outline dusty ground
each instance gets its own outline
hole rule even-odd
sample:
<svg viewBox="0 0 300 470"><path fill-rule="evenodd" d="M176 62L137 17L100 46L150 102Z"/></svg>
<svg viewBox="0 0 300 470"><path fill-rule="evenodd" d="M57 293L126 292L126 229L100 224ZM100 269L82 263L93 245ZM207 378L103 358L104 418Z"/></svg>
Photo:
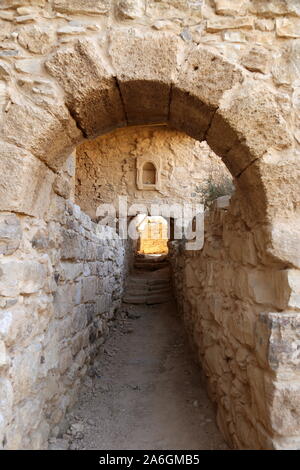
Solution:
<svg viewBox="0 0 300 470"><path fill-rule="evenodd" d="M105 352L95 364L96 375L93 379L87 378L76 407L67 417L69 428L63 439L52 444L52 448L91 449L105 450L146 449L164 450L175 449L226 449L226 445L216 426L214 413L200 380L200 372L198 366L193 362L174 303L170 302L161 305L149 306L129 306L129 315L115 327L112 335L105 345Z"/></svg>

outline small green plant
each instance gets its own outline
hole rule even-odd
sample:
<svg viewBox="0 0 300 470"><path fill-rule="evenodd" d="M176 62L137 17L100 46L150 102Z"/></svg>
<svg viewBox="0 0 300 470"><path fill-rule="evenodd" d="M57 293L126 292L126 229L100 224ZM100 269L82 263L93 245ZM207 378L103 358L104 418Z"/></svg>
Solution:
<svg viewBox="0 0 300 470"><path fill-rule="evenodd" d="M207 208L216 198L227 195L232 195L235 189L235 187L232 178L228 177L224 177L223 181L216 182L211 178L207 181L207 185L202 191L203 203Z"/></svg>

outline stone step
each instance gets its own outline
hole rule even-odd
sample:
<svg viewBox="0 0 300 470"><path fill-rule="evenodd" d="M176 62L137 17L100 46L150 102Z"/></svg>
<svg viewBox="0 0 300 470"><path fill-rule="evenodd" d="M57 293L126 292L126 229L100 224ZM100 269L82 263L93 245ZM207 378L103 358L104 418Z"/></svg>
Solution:
<svg viewBox="0 0 300 470"><path fill-rule="evenodd" d="M169 264L168 262L156 263L135 262L134 264L134 268L136 269L152 271L161 269L166 267L170 265Z"/></svg>
<svg viewBox="0 0 300 470"><path fill-rule="evenodd" d="M145 296L158 295L162 295L169 294L173 291L169 288L167 289L159 289L152 291L146 289L143 291L137 291L133 289L127 289L125 294L131 297L134 296L142 297L141 296L147 297Z"/></svg>
<svg viewBox="0 0 300 470"><path fill-rule="evenodd" d="M172 300L172 297L171 293L155 294L143 296L139 295L132 295L126 294L123 299L124 304L125 303L132 304L146 304L150 305L164 303L169 301Z"/></svg>
<svg viewBox="0 0 300 470"><path fill-rule="evenodd" d="M168 302L172 300L172 298L171 294L166 294L164 295L152 295L147 297L147 299L146 304L150 305L164 303Z"/></svg>
<svg viewBox="0 0 300 470"><path fill-rule="evenodd" d="M136 296L131 296L126 294L123 299L123 302L129 304L146 304L146 300L145 296L140 296L134 295Z"/></svg>

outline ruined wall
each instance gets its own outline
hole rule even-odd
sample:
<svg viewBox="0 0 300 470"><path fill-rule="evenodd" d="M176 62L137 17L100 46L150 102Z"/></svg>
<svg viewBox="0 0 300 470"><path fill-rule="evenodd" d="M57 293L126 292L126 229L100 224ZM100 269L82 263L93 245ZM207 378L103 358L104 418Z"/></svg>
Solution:
<svg viewBox="0 0 300 470"><path fill-rule="evenodd" d="M255 355L240 331L241 343L254 361L255 384L260 384L259 392L249 400L249 385L243 394L238 380L234 382L232 396L239 395L246 403L239 403L240 410L255 402L253 418L238 419L222 395L219 416L227 406L236 445L244 446L244 442L262 443L261 435L266 435L265 447L299 447L299 382L296 378L299 318L296 288L298 271L284 268L300 268L299 245L299 146L300 142L299 31L300 12L298 0L163 0L159 2L152 0L3 0L0 5L0 207L3 212L12 211L12 229L7 229L10 223L4 223L4 252L1 256L1 318L0 369L2 383L0 389L0 423L2 444L6 447L33 448L43 447L50 426L55 427L55 419L44 414L48 393L55 400L61 397L61 380L51 382L51 373L47 374L48 386L43 389L43 358L40 352L45 337L53 354L53 371L58 370L59 359L51 345L51 326L56 312L52 298L56 282L53 267L59 262L60 254L52 261L48 251L40 253L31 243L32 226L48 230L48 209L53 210L53 222L65 214L65 197L72 197L72 186L63 162L78 143L125 125L166 122L200 140L207 139L216 153L223 156L225 162L248 198L249 206L240 223L247 221L241 249L234 235L231 250L206 252L208 275L212 265L217 273L234 277L214 280L226 293L232 315L228 343L240 333L235 333L241 314L245 325L255 317L256 331L262 335L255 337ZM258 272L251 267L255 282L248 274L249 256L236 262L234 257L243 254L246 237L255 238ZM248 371L235 360L224 361L218 339L212 338L216 353L224 367L231 362L243 384L249 384ZM211 310L204 301L213 289L206 277L200 292L196 283L197 299L203 299L204 312ZM219 260L223 256L238 270L233 272ZM21 237L15 217L27 225ZM257 423L256 432L245 436L244 429L253 429ZM14 252L20 236L24 244ZM212 241L220 248L220 238L212 237ZM224 333L213 320L214 331ZM19 262L7 270L9 260ZM280 277L278 290L272 283ZM241 289L246 298L244 311ZM38 240L37 244L43 250L44 242ZM284 300L279 304L277 290ZM255 417L259 405L261 418ZM192 257L186 262L197 264ZM192 311L195 319L195 297ZM244 411L235 414L244 417Z"/></svg>
<svg viewBox="0 0 300 470"><path fill-rule="evenodd" d="M100 240L96 225L75 205L58 197L47 215L47 222L18 214L8 213L0 215L0 423L0 449L35 449L46 448L49 434L56 436L66 409L74 403L80 384L95 354L101 352L101 347L120 306L125 272L124 259L124 245L110 227L103 228L101 233L108 237Z"/></svg>
<svg viewBox="0 0 300 470"><path fill-rule="evenodd" d="M119 130L91 141L86 141L77 147L76 156L76 203L93 218L100 203L113 203L118 207L118 196L127 196L129 205L136 203L142 203L149 207L151 203L161 203L162 197L165 204L196 202L201 202L209 181L213 181L217 184L225 180L232 180L231 176L221 159L214 154L205 142L201 143L182 133L162 127L131 127ZM160 190L139 190L137 186L137 159L140 155L146 158L159 158L161 165L160 173L161 181Z"/></svg>
<svg viewBox="0 0 300 470"><path fill-rule="evenodd" d="M261 240L250 231L247 222L247 212L243 209L238 199L235 195L230 205L227 197L217 199L205 218L205 243L201 252L185 251L183 242L175 241L169 243L174 285L180 313L183 317L197 359L201 364L206 377L209 395L217 406L217 422L228 443L237 449L298 449L300 444L298 425L300 417L299 405L300 389L297 379L299 368L299 357L296 351L299 346L299 332L294 329L299 327L300 295L300 276L298 270L270 268L262 263Z"/></svg>

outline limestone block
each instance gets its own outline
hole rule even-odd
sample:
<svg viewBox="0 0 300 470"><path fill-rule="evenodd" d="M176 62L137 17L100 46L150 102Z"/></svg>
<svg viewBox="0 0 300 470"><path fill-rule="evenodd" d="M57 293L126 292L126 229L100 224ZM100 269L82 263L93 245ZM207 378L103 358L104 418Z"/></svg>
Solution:
<svg viewBox="0 0 300 470"><path fill-rule="evenodd" d="M300 6L298 0L274 0L270 1L252 0L250 4L249 11L254 14L259 15L266 17L273 17L277 15L293 15L300 16Z"/></svg>
<svg viewBox="0 0 300 470"><path fill-rule="evenodd" d="M47 279L47 267L39 262L33 261L23 261L4 259L0 263L0 295L12 297L16 296L19 294L30 294L35 293L44 287Z"/></svg>
<svg viewBox="0 0 300 470"><path fill-rule="evenodd" d="M73 357L74 356L76 356L82 348L83 346L83 335L81 332L74 337L72 339L72 346L71 348Z"/></svg>
<svg viewBox="0 0 300 470"><path fill-rule="evenodd" d="M282 310L292 306L290 303L298 305L298 294L299 290L297 283L299 282L298 271L294 270L264 270L266 271L251 270L248 274L249 287L255 301L260 304L266 304Z"/></svg>
<svg viewBox="0 0 300 470"><path fill-rule="evenodd" d="M267 411L267 405L265 387L265 381L266 371L250 363L247 367L247 375L250 387L251 395L252 408L255 418L264 424L266 423Z"/></svg>
<svg viewBox="0 0 300 470"><path fill-rule="evenodd" d="M235 304L235 311L229 315L225 317L223 321L225 325L226 330L235 338L242 344L248 345L251 347L255 347L255 338L256 318L256 314L253 308L243 305L239 306L237 302Z"/></svg>
<svg viewBox="0 0 300 470"><path fill-rule="evenodd" d="M111 300L111 296L108 294L104 294L97 297L97 312L100 314L107 312L109 309Z"/></svg>
<svg viewBox="0 0 300 470"><path fill-rule="evenodd" d="M41 162L26 151L9 144L0 143L0 151L1 155L0 164L0 210L8 211L12 210L30 215L42 217L49 205L52 182L54 177L52 172Z"/></svg>
<svg viewBox="0 0 300 470"><path fill-rule="evenodd" d="M240 31L232 31L228 30L230 31L225 31L222 33L222 37L224 41L236 43L246 43L247 41L244 33Z"/></svg>
<svg viewBox="0 0 300 470"><path fill-rule="evenodd" d="M17 352L12 359L12 364L10 372L11 379L14 391L14 404L30 396L33 392L36 386L36 381L38 376L41 358L41 345L38 343L32 343L30 346Z"/></svg>
<svg viewBox="0 0 300 470"><path fill-rule="evenodd" d="M66 348L61 351L60 350L59 370L60 374L64 374L71 365L72 365L73 359L71 350L68 348Z"/></svg>
<svg viewBox="0 0 300 470"><path fill-rule="evenodd" d="M57 175L54 181L53 186L53 190L60 196L66 199L68 199L71 193L71 186L72 182L70 178L66 177L63 175Z"/></svg>
<svg viewBox="0 0 300 470"><path fill-rule="evenodd" d="M223 15L234 16L239 15L245 13L245 6L247 2L244 0L214 0L215 7L217 15L218 14Z"/></svg>
<svg viewBox="0 0 300 470"><path fill-rule="evenodd" d="M275 256L278 250L278 259L280 255L284 256L281 260L288 260L293 265L297 265L299 258L299 252L296 247L299 246L299 238L297 232L300 223L300 219L294 208L299 204L300 198L300 194L298 190L299 184L300 169L299 162L299 154L293 150L284 152L272 150L266 154L247 168L238 179L239 186L250 199L253 194L255 201L255 218L258 219L259 213L264 211L270 221L270 230L267 250ZM289 250L293 250L294 255L287 258ZM282 205L282 195L284 192L285 203ZM288 234L286 237L283 232ZM284 183L288 181L288 185Z"/></svg>
<svg viewBox="0 0 300 470"><path fill-rule="evenodd" d="M17 337L22 335L22 329L26 326L25 313L25 308L16 307L10 309L0 310L0 338L4 340L5 338L5 345L9 346L14 343Z"/></svg>
<svg viewBox="0 0 300 470"><path fill-rule="evenodd" d="M266 392L270 405L270 414L269 418L272 431L281 436L294 436L298 435L299 431L300 407L300 386L298 380L294 381L290 380L281 382L279 381L270 381L266 383Z"/></svg>
<svg viewBox="0 0 300 470"><path fill-rule="evenodd" d="M15 214L0 214L0 254L9 255L13 253L19 248L22 235L22 230L21 225L19 220Z"/></svg>
<svg viewBox="0 0 300 470"><path fill-rule="evenodd" d="M260 315L256 327L256 354L260 364L264 367L276 371L277 375L287 380L295 378L295 374L299 369L299 351L300 337L299 333L300 319L299 312L287 311L278 313L267 312Z"/></svg>
<svg viewBox="0 0 300 470"><path fill-rule="evenodd" d="M289 41L285 46L281 48L276 59L273 64L272 68L272 72L273 78L276 84L281 85L290 85L295 80L297 80L299 72L298 73L298 68L300 53L300 43L299 39L294 41Z"/></svg>
<svg viewBox="0 0 300 470"><path fill-rule="evenodd" d="M220 106L213 119L212 124L208 132L207 141L211 148L219 155L226 154L224 161L229 169L234 175L238 175L250 162L266 153L269 148L282 150L292 145L292 139L288 127L277 104L275 95L264 86L261 86L251 80L247 80L241 85L233 89L231 93L228 93ZM221 134L223 139L218 138Z"/></svg>
<svg viewBox="0 0 300 470"><path fill-rule="evenodd" d="M49 73L56 77L65 91L67 105L72 115L76 120L86 137L93 137L109 131L114 128L125 124L125 118L120 95L115 79L108 71L101 56L97 52L95 47L90 41L84 40L77 40L71 45L57 51L45 64Z"/></svg>
<svg viewBox="0 0 300 470"><path fill-rule="evenodd" d="M4 341L0 340L0 368L7 365L9 360L6 348Z"/></svg>
<svg viewBox="0 0 300 470"><path fill-rule="evenodd" d="M31 23L37 20L37 15L35 14L29 14L25 15L17 16L15 20L17 24Z"/></svg>
<svg viewBox="0 0 300 470"><path fill-rule="evenodd" d="M62 229L62 236L61 259L64 260L78 260L83 259L84 253L83 245L82 241L80 237L77 233L72 230L68 230Z"/></svg>
<svg viewBox="0 0 300 470"><path fill-rule="evenodd" d="M259 72L264 74L268 73L269 69L269 55L268 51L263 48L257 46L253 46L245 55L242 56L241 63L244 67L253 72Z"/></svg>
<svg viewBox="0 0 300 470"><path fill-rule="evenodd" d="M116 9L117 16L124 19L133 19L142 17L145 13L145 0L117 0Z"/></svg>
<svg viewBox="0 0 300 470"><path fill-rule="evenodd" d="M293 269L289 269L284 271L283 272L284 279L283 286L284 293L286 297L286 303L287 303L286 307L293 309L300 309L300 270Z"/></svg>
<svg viewBox="0 0 300 470"><path fill-rule="evenodd" d="M96 315L96 305L95 303L91 303L89 304L85 304L81 306L84 312L85 312L84 314L86 317L87 324L90 325L94 319ZM98 299L92 299L96 301Z"/></svg>
<svg viewBox="0 0 300 470"><path fill-rule="evenodd" d="M62 318L66 316L67 314L72 313L73 307L73 294L72 289L71 289L69 284L62 284L64 285L59 285L54 295L53 306L54 304L55 314L57 318Z"/></svg>
<svg viewBox="0 0 300 470"><path fill-rule="evenodd" d="M8 421L11 417L13 401L14 397L12 385L10 381L6 378L2 377L0 379L0 415L3 417L4 421Z"/></svg>
<svg viewBox="0 0 300 470"><path fill-rule="evenodd" d="M58 167L62 165L64 155L68 155L75 144L81 139L81 134L67 110L59 104L52 107L51 113L42 108L37 106L30 102L22 102L22 104L13 103L6 114L6 118L2 122L0 129L6 140L10 141L16 145L29 151L53 168Z"/></svg>
<svg viewBox="0 0 300 470"><path fill-rule="evenodd" d="M186 132L193 137L197 139L203 140L213 117L216 107L218 107L220 100L225 91L229 90L243 79L241 71L235 66L220 56L212 53L200 47L193 47L187 54L187 58L181 67L179 75L172 89L170 109L170 121L171 125L178 129Z"/></svg>
<svg viewBox="0 0 300 470"><path fill-rule="evenodd" d="M293 220L292 216L290 219L284 220L275 220L271 223L270 232L271 242L268 248L269 253L276 258L286 262L291 265L295 267L300 268L300 255L299 251L300 241L299 231L300 227L300 220L298 216Z"/></svg>
<svg viewBox="0 0 300 470"><path fill-rule="evenodd" d="M221 349L219 345L215 344L215 345L211 347L206 349L205 354L205 360L211 373L212 374L216 374L220 376L223 374L224 370L226 370L225 362Z"/></svg>
<svg viewBox="0 0 300 470"><path fill-rule="evenodd" d="M255 22L255 28L261 31L273 31L275 27L273 19L257 19Z"/></svg>
<svg viewBox="0 0 300 470"><path fill-rule="evenodd" d="M76 279L83 274L83 265L82 263L64 262L62 264L63 278L67 281L72 281Z"/></svg>
<svg viewBox="0 0 300 470"><path fill-rule="evenodd" d="M55 42L56 36L53 28L49 27L49 25L45 26L37 25L29 25L21 28L18 33L18 41L21 46L33 53L38 54L44 54L48 52L51 48L53 43Z"/></svg>
<svg viewBox="0 0 300 470"><path fill-rule="evenodd" d="M207 32L212 33L221 31L225 30L236 29L253 29L254 22L252 17L243 17L233 18L227 17L229 18L222 18L218 19L208 20L206 28Z"/></svg>
<svg viewBox="0 0 300 470"><path fill-rule="evenodd" d="M276 20L276 33L278 37L289 38L299 38L300 36L300 20L298 20L287 18L280 18Z"/></svg>
<svg viewBox="0 0 300 470"><path fill-rule="evenodd" d="M25 73L31 75L37 75L41 73L42 69L42 63L41 59L29 58L31 59L27 59L19 60L15 65L16 70L19 72Z"/></svg>
<svg viewBox="0 0 300 470"><path fill-rule="evenodd" d="M84 33L86 30L86 28L82 26L72 25L67 25L58 29L57 32L58 35L77 35L80 33Z"/></svg>
<svg viewBox="0 0 300 470"><path fill-rule="evenodd" d="M121 92L129 124L142 124L166 122L168 120L169 106L170 85L176 74L177 56L181 43L179 38L172 34L159 32L141 37L129 35L128 33L122 33L118 32L112 34L110 39L111 43L109 51L112 62Z"/></svg>
<svg viewBox="0 0 300 470"><path fill-rule="evenodd" d="M111 4L111 0L54 0L53 8L58 11L64 13L73 14L100 15L108 13Z"/></svg>
<svg viewBox="0 0 300 470"><path fill-rule="evenodd" d="M96 277L90 277L86 278L82 278L82 301L83 303L93 301L95 301L97 290L98 281Z"/></svg>

